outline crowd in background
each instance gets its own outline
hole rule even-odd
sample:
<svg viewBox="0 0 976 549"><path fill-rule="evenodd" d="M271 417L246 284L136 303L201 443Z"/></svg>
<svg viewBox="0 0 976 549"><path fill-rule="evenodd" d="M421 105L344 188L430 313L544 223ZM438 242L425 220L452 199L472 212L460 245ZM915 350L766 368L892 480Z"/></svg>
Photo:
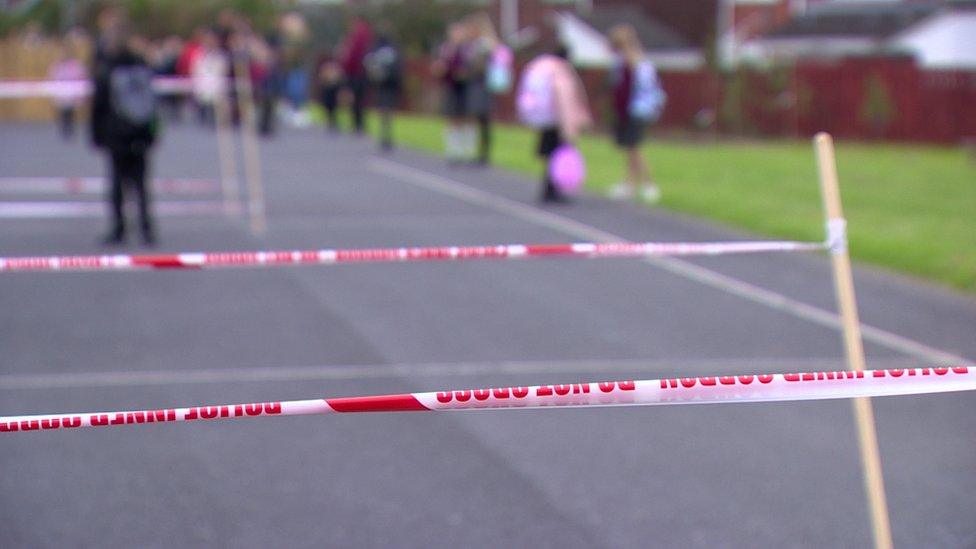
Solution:
<svg viewBox="0 0 976 549"><path fill-rule="evenodd" d="M315 49L305 17L294 11L281 15L271 32L261 33L254 30L247 18L231 10L219 12L213 25L197 27L188 37L172 36L152 40L134 32L127 38L126 49L144 59L157 76L188 79L192 84L192 93L187 97L172 93L160 97L161 114L169 120L180 121L186 110L192 110L200 124L214 125L217 103L223 93L230 96L229 106L234 121L239 120L239 113L233 111L235 88L226 84L235 81L239 71L247 71L259 114L259 127L263 135L273 135L278 120L296 127L309 126L313 120L309 107L314 101L323 107L330 132L339 130L338 108L348 104L351 131L362 134L366 129L365 116L369 97L381 112L390 112L398 105L402 84L403 60L387 24L379 24L376 29L360 15L352 14L347 23L348 31L337 46ZM50 80L82 80L88 78L88 63L84 58L84 47L66 47L47 73ZM98 20L99 38L114 18L120 17L121 10L114 8L103 11ZM77 107L79 98L64 101L67 122L69 107ZM82 30L73 30L78 40L89 40ZM391 146L390 138L383 145Z"/></svg>
<svg viewBox="0 0 976 549"><path fill-rule="evenodd" d="M388 23L372 23L353 12L346 22L344 35L335 47L315 48L304 16L295 12L281 14L270 33L257 33L247 18L231 10L220 11L213 25L199 27L187 38L172 36L151 40L126 27L123 10L108 7L99 15L90 74L77 49L66 45L48 74L51 80L81 80L89 77L95 84L91 134L96 145L106 149L112 161L116 189L112 198L115 219L106 243L122 242L126 230L121 205L123 187L134 188L139 199L143 240L150 245L154 240L145 175L146 156L155 138L156 115L178 123L189 109L200 125L240 124L243 114L237 97L242 81L249 85L260 135L273 136L280 121L297 128L312 125L310 104L319 104L328 134L341 132L339 110L347 106L350 133L365 134L367 105L371 104L379 115L378 142L383 151L393 149L392 114L400 103L404 81L404 58ZM486 166L491 160L493 111L500 95L513 94L521 122L538 131L538 155L543 159L542 202L565 202L586 169L574 143L592 120L588 98L566 50L553 36L543 39L517 79L513 52L499 36L488 13L477 12L448 24L442 44L433 53L429 73L441 83L445 154L450 165ZM619 61L610 74L614 140L624 154L628 179L612 189L611 198L657 201L660 194L639 148L646 126L660 117L666 96L632 26L623 23L611 30L610 39ZM151 123L138 130L112 119L120 111L109 100L114 82L106 76L118 67L138 64L152 75L190 83L189 93L157 96ZM80 96L56 96L63 135L71 137Z"/></svg>
<svg viewBox="0 0 976 549"><path fill-rule="evenodd" d="M460 162L471 161L484 166L489 162L491 147L491 121L495 95L510 93L513 81L513 56L511 51L500 39L489 16L482 12L452 23L448 27L444 43L438 50L432 69L433 74L443 81L443 113L448 121L445 137L446 154L449 162Z"/></svg>

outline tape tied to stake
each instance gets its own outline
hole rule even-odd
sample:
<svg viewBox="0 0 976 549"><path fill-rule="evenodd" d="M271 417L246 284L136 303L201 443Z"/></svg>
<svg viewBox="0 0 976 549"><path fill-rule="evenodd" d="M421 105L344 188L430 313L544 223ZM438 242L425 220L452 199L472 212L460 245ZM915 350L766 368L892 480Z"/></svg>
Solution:
<svg viewBox="0 0 976 549"><path fill-rule="evenodd" d="M826 226L827 233L826 246L832 255L847 253L848 238L847 240L847 220L843 218L829 219Z"/></svg>
<svg viewBox="0 0 976 549"><path fill-rule="evenodd" d="M0 433L141 424L274 416L375 412L397 412L576 407L639 406L717 403L775 402L928 394L976 390L976 372L967 367L924 368L853 371L833 371L775 374L711 376L486 388L339 398L143 410L0 417Z"/></svg>

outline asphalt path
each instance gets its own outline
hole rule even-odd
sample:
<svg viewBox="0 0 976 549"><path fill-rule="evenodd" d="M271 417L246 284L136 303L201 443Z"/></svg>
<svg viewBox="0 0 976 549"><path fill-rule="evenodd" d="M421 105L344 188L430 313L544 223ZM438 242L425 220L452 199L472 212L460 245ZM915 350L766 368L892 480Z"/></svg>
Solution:
<svg viewBox="0 0 976 549"><path fill-rule="evenodd" d="M19 434L0 437L0 541L4 547L68 546L643 547L866 546L870 535L850 402L826 402L438 414L361 414ZM378 264L191 272L21 273L0 275L0 415L125 409L342 396L482 386L843 368L828 261L821 255L777 255L648 262L634 259L487 261L422 264ZM307 131L286 133L262 145L269 231L252 236L245 220L218 214L159 218L160 252L418 245L537 243L611 239L691 241L756 237L683 216L585 196L569 206L538 207L534 183L502 171L446 167L438 158L402 151L382 156L364 139ZM896 545L957 548L976 545L976 430L971 393L874 399ZM856 279L870 367L928 366L976 358L976 299L873 269L857 268ZM0 176L100 176L105 162L81 142L61 143L52 127L37 125L0 125ZM0 255L98 254L104 218L0 219ZM219 178L214 135L198 128L169 128L152 164L157 177ZM1 200L98 200L95 196L4 195Z"/></svg>

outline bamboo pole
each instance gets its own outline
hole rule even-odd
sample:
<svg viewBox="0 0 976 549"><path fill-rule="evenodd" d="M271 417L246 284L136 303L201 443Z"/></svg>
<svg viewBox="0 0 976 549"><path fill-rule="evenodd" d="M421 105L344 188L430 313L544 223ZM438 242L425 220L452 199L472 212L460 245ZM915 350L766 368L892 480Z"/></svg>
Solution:
<svg viewBox="0 0 976 549"><path fill-rule="evenodd" d="M832 137L821 131L814 139L818 165L820 185L827 225L828 243L831 254L835 289L842 322L846 358L850 370L863 371L866 363L864 353L850 261L847 248L846 221L843 216ZM887 549L893 547L882 469L872 405L869 398L855 398L853 404L864 480L868 501L874 546L879 549Z"/></svg>
<svg viewBox="0 0 976 549"><path fill-rule="evenodd" d="M214 113L218 146L220 176L225 215L231 216L238 213L240 195L236 153L230 118L229 106L229 87L225 83L217 96L214 106Z"/></svg>
<svg viewBox="0 0 976 549"><path fill-rule="evenodd" d="M265 202L263 182L261 171L260 154L258 143L256 115L249 63L246 59L235 55L235 68L238 103L240 109L245 177L248 190L248 206L250 218L251 229L254 234L262 234L266 229Z"/></svg>

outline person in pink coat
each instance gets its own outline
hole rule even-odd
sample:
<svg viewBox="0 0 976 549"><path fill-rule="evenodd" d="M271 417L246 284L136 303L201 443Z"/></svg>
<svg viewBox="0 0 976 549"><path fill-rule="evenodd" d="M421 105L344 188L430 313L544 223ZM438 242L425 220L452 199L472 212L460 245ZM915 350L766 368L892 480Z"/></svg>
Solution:
<svg viewBox="0 0 976 549"><path fill-rule="evenodd" d="M583 130L593 123L584 88L576 71L568 60L568 52L564 46L558 46L554 52L541 55L532 60L523 71L517 99L517 107L522 121L539 131L538 155L545 160L546 167L542 181L542 190L540 198L541 202L564 202L568 200L559 191L549 175L548 162L555 151L565 144L572 144L579 136Z"/></svg>

